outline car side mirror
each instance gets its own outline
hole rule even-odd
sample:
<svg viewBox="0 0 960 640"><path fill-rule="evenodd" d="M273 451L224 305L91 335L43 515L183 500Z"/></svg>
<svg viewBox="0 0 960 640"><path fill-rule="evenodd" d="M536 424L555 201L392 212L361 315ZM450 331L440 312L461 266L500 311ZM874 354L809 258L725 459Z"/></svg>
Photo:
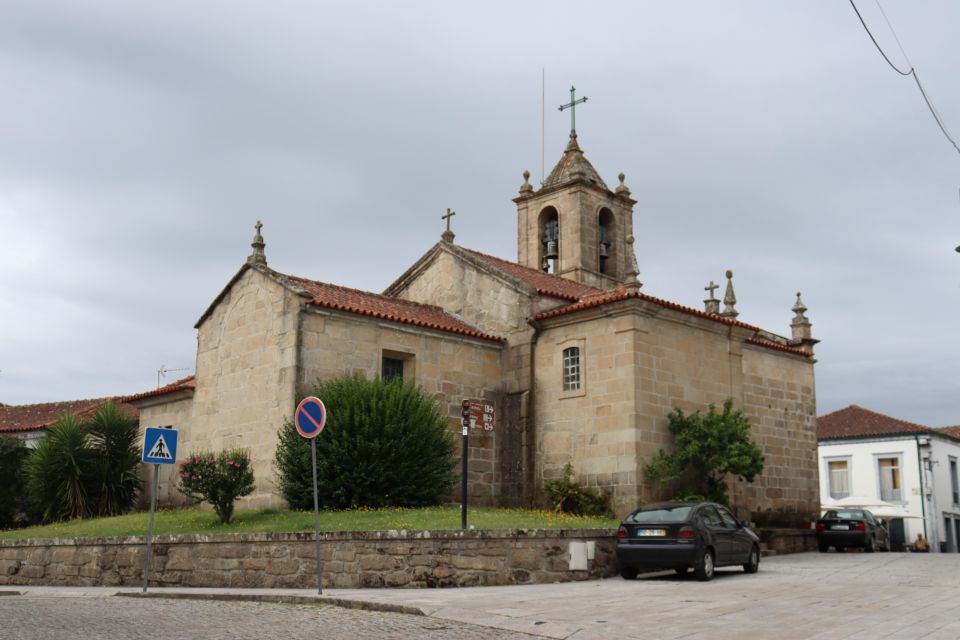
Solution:
<svg viewBox="0 0 960 640"><path fill-rule="evenodd" d="M738 523L739 527L744 528L749 528L749 522L745 520L741 520L743 521L738 521Z"/></svg>

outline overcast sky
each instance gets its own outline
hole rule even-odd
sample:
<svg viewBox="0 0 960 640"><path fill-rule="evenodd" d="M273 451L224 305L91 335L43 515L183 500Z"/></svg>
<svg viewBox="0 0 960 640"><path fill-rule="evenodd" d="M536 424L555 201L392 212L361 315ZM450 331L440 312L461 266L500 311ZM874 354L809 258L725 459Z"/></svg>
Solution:
<svg viewBox="0 0 960 640"><path fill-rule="evenodd" d="M912 81L887 67L847 2L841 0L654 2L432 2L29 2L0 4L0 403L19 404L133 393L155 387L158 368L194 368L197 318L247 258L255 220L262 219L269 265L282 272L380 292L440 238L444 209L453 208L457 244L516 260L516 196L525 168L541 179L541 73L545 69L545 162L548 173L565 146L570 119L557 111L572 84L590 101L578 109L577 130L585 153L610 186L622 170L633 193L637 257L645 292L701 309L705 285L732 268L741 320L787 336L795 292L802 291L818 344L816 372L819 415L854 404L933 427L960 423L960 197L960 156L942 136ZM960 85L958 81L960 2L888 0L882 6L944 120L960 134ZM908 68L874 0L858 0L865 18L894 62Z"/></svg>

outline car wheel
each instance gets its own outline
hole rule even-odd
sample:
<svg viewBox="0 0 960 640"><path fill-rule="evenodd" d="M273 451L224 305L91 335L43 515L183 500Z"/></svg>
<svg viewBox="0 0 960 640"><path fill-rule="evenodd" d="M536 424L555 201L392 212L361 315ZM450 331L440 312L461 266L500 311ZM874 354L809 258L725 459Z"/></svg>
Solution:
<svg viewBox="0 0 960 640"><path fill-rule="evenodd" d="M760 560L760 555L758 547L755 544L751 549L748 561L743 566L744 572L751 574L755 573L758 571Z"/></svg>
<svg viewBox="0 0 960 640"><path fill-rule="evenodd" d="M818 545L818 549L820 553L827 553L829 549L829 545L823 543L819 543Z"/></svg>
<svg viewBox="0 0 960 640"><path fill-rule="evenodd" d="M689 571L690 567L676 567L674 570L677 575L681 577L682 577L686 576Z"/></svg>
<svg viewBox="0 0 960 640"><path fill-rule="evenodd" d="M620 569L620 574L623 579L628 580L632 580L636 578L639 572L637 568L628 566L622 566Z"/></svg>
<svg viewBox="0 0 960 640"><path fill-rule="evenodd" d="M714 575L714 555L712 550L706 548L694 568L694 574L697 580L702 581L710 581Z"/></svg>
<svg viewBox="0 0 960 640"><path fill-rule="evenodd" d="M865 544L864 549L866 553L874 553L877 549L876 538L871 537L869 541Z"/></svg>

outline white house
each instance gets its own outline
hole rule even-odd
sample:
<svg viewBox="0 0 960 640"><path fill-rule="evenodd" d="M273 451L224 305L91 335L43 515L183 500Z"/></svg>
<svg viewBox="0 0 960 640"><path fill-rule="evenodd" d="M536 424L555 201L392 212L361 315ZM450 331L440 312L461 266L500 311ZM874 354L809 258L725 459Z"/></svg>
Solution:
<svg viewBox="0 0 960 640"><path fill-rule="evenodd" d="M904 421L852 405L818 418L817 425L821 503L847 498L862 499L866 505L884 501L901 507L910 517L888 521L893 546L912 543L920 533L930 542L931 551L960 552L960 481L957 476L960 457L960 427L936 429Z"/></svg>

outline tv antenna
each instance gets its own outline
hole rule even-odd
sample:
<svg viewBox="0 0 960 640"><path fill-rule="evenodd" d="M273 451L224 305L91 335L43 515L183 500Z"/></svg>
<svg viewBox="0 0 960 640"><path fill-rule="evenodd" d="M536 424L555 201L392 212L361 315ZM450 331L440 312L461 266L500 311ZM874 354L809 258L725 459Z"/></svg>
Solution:
<svg viewBox="0 0 960 640"><path fill-rule="evenodd" d="M160 388L161 384L161 378L165 378L167 373L173 372L177 372L188 371L192 368L181 368L167 369L165 365L161 365L160 369L157 370L157 388Z"/></svg>

